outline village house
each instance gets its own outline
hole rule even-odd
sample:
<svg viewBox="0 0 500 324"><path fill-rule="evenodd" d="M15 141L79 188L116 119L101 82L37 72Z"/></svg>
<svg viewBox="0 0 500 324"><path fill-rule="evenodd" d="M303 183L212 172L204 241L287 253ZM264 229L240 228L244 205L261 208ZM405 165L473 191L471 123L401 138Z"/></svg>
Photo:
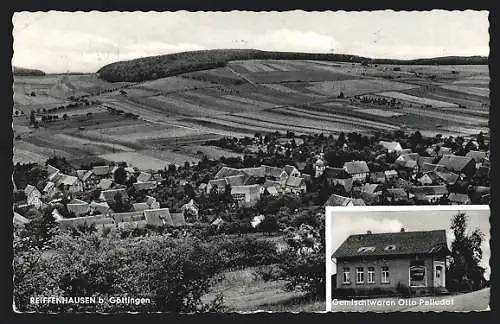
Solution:
<svg viewBox="0 0 500 324"><path fill-rule="evenodd" d="M395 202L404 201L408 199L408 193L402 188L388 188L390 189L386 189L386 193L385 196L389 202Z"/></svg>
<svg viewBox="0 0 500 324"><path fill-rule="evenodd" d="M301 172L294 166L288 165L284 165L286 166L282 169L287 173L288 177L301 177Z"/></svg>
<svg viewBox="0 0 500 324"><path fill-rule="evenodd" d="M86 215L90 213L90 205L86 202L78 199L74 199L71 201L66 205L68 212L74 214L75 217L79 217L83 215Z"/></svg>
<svg viewBox="0 0 500 324"><path fill-rule="evenodd" d="M107 190L111 188L113 184L113 180L106 178L104 178L100 180L97 186L97 188L103 190Z"/></svg>
<svg viewBox="0 0 500 324"><path fill-rule="evenodd" d="M434 202L438 200L448 194L448 190L446 186L447 185L437 185L433 186L416 186L412 188L410 192L414 195L415 195L415 199L420 200L426 200L429 202Z"/></svg>
<svg viewBox="0 0 500 324"><path fill-rule="evenodd" d="M340 206L344 207L357 206L364 206L366 205L363 199L359 199L341 196L340 195L332 194L329 198L325 204L325 206Z"/></svg>
<svg viewBox="0 0 500 324"><path fill-rule="evenodd" d="M78 179L82 182L84 190L85 189L92 189L96 187L97 186L99 182L99 178L94 174L92 170L78 170L76 171Z"/></svg>
<svg viewBox="0 0 500 324"><path fill-rule="evenodd" d="M68 175L63 175L57 182L57 186L62 188L66 191L72 193L80 192L84 191L83 184L77 177Z"/></svg>
<svg viewBox="0 0 500 324"><path fill-rule="evenodd" d="M373 234L370 230L365 234L350 235L338 248L332 255L336 264L336 280L334 284L336 289L354 289L356 293L364 293L370 289L377 288L387 292L398 293L398 287L406 287L411 289L412 293L435 293L446 292L446 256L450 254L447 246L446 231L442 230L407 232L402 227L401 232Z"/></svg>
<svg viewBox="0 0 500 324"><path fill-rule="evenodd" d="M470 157L459 156L453 155L443 155L438 164L445 166L445 168L456 173L463 174L468 177L472 177L476 171L476 165L474 160Z"/></svg>
<svg viewBox="0 0 500 324"><path fill-rule="evenodd" d="M344 168L338 168L326 167L323 174L324 174L326 179L331 186L341 185L347 193L351 192L352 187L353 183L353 179L347 172Z"/></svg>
<svg viewBox="0 0 500 324"><path fill-rule="evenodd" d="M392 142L384 141L380 141L379 144L390 153L395 152L401 152L403 149L400 143L398 142Z"/></svg>
<svg viewBox="0 0 500 324"><path fill-rule="evenodd" d="M450 193L448 197L449 202L453 205L458 205L471 204L471 202L470 198L467 194L457 193Z"/></svg>
<svg viewBox="0 0 500 324"><path fill-rule="evenodd" d="M446 171L446 167L443 165L439 164L423 163L423 164L420 170L421 173L425 173L435 171Z"/></svg>
<svg viewBox="0 0 500 324"><path fill-rule="evenodd" d="M478 168L482 166L484 162L484 161L488 159L488 153L483 151L475 151L471 150L464 156L471 158L475 161L476 165L476 168Z"/></svg>
<svg viewBox="0 0 500 324"><path fill-rule="evenodd" d="M110 166L106 165L104 166L94 166L92 169L93 174L98 177L101 178L105 178L111 176L111 172L112 168Z"/></svg>
<svg viewBox="0 0 500 324"><path fill-rule="evenodd" d="M115 197L119 196L124 200L128 200L128 195L126 189L122 188L118 189L105 190L101 191L99 199L102 201L106 201L108 203L114 203L115 201Z"/></svg>
<svg viewBox="0 0 500 324"><path fill-rule="evenodd" d="M132 184L135 190L151 190L156 188L157 186L157 182L155 181L148 181L146 182L136 182Z"/></svg>
<svg viewBox="0 0 500 324"><path fill-rule="evenodd" d="M358 180L362 182L365 182L367 177L368 176L370 171L365 161L352 161L350 162L345 162L343 166L347 173L352 177L354 181Z"/></svg>
<svg viewBox="0 0 500 324"><path fill-rule="evenodd" d="M434 163L435 157L429 156L419 156L418 160L417 161L418 168L421 173L422 171L423 166L425 163L432 164Z"/></svg>
<svg viewBox="0 0 500 324"><path fill-rule="evenodd" d="M243 186L237 186L231 187L231 195L240 205L248 207L254 206L260 199L260 185L245 185Z"/></svg>
<svg viewBox="0 0 500 324"><path fill-rule="evenodd" d="M375 183L384 184L386 181L385 173L382 171L378 171L380 172L371 172L369 176L369 180L371 183Z"/></svg>
<svg viewBox="0 0 500 324"><path fill-rule="evenodd" d="M400 155L396 160L395 163L401 167L402 168L407 170L412 174L417 174L419 169L418 164L419 153L411 153L409 154Z"/></svg>
<svg viewBox="0 0 500 324"><path fill-rule="evenodd" d="M323 173L325 169L326 165L326 162L320 157L314 162L315 178L316 178L320 177Z"/></svg>
<svg viewBox="0 0 500 324"><path fill-rule="evenodd" d="M437 184L441 184L441 178L437 175L435 171L431 171L426 173L418 179L419 183L424 186L429 185Z"/></svg>
<svg viewBox="0 0 500 324"><path fill-rule="evenodd" d="M301 177L291 176L289 176L285 185L285 190L286 192L290 192L296 194L301 194L305 193L307 189L305 180Z"/></svg>
<svg viewBox="0 0 500 324"><path fill-rule="evenodd" d="M111 211L109 205L108 206L107 202L98 202L92 201L90 204L90 214L93 215L102 214L106 214L110 212Z"/></svg>
<svg viewBox="0 0 500 324"><path fill-rule="evenodd" d="M396 170L390 169L392 170L388 170L384 171L384 174L386 181L391 181L389 180L397 179L398 177L398 172Z"/></svg>
<svg viewBox="0 0 500 324"><path fill-rule="evenodd" d="M136 177L137 182L148 182L152 180L152 175L150 173L144 172L140 172L140 174Z"/></svg>
<svg viewBox="0 0 500 324"><path fill-rule="evenodd" d="M39 209L42 205L41 196L42 196L41 192L34 186L29 184L25 187L24 192L26 197L26 201L28 205L31 205Z"/></svg>

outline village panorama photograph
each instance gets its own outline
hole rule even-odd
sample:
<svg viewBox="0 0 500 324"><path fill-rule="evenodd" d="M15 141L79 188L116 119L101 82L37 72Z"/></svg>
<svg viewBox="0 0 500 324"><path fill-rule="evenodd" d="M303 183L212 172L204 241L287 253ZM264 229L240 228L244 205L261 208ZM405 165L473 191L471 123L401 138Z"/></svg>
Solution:
<svg viewBox="0 0 500 324"><path fill-rule="evenodd" d="M325 207L422 206L461 206L490 204L489 55L488 11L421 11L307 12L298 10L281 12L117 12L15 12L13 18L12 192L13 196L13 309L18 313L235 312L324 312L329 277L325 267ZM429 230L449 230L452 214L435 223L428 220ZM402 223L408 233L417 229ZM446 286L450 294L458 291Z"/></svg>
<svg viewBox="0 0 500 324"><path fill-rule="evenodd" d="M490 311L490 239L489 206L478 205L474 206L416 206L352 207L348 208L332 207L326 209L326 236L327 310L335 312L414 312L439 311L453 312Z"/></svg>

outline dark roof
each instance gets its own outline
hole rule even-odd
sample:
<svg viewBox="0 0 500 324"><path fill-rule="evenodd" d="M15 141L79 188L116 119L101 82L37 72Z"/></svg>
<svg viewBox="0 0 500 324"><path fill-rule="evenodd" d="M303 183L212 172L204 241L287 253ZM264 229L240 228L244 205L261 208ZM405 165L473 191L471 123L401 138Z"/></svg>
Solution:
<svg viewBox="0 0 500 324"><path fill-rule="evenodd" d="M468 195L467 194L457 193L450 193L448 197L448 200L452 202L467 203L471 202L470 201L470 199Z"/></svg>
<svg viewBox="0 0 500 324"><path fill-rule="evenodd" d="M433 157L420 156L417 161L419 168L422 168L424 164L425 163L432 164L435 158Z"/></svg>
<svg viewBox="0 0 500 324"><path fill-rule="evenodd" d="M394 198L398 198L399 199L404 198L408 198L407 192L402 188L395 188L391 189L387 189L387 193Z"/></svg>
<svg viewBox="0 0 500 324"><path fill-rule="evenodd" d="M341 195L332 194L326 203L327 206L347 206L352 199L348 197L340 196Z"/></svg>
<svg viewBox="0 0 500 324"><path fill-rule="evenodd" d="M340 168L326 167L323 173L326 177L326 178L335 179L346 179L351 177L344 168Z"/></svg>
<svg viewBox="0 0 500 324"><path fill-rule="evenodd" d="M443 195L448 194L447 186L443 185L438 185L436 186L415 186L410 189L411 192L415 194L434 195Z"/></svg>
<svg viewBox="0 0 500 324"><path fill-rule="evenodd" d="M476 163L480 162L487 157L487 152L479 151L470 151L466 154L466 158L467 157L473 158Z"/></svg>
<svg viewBox="0 0 500 324"><path fill-rule="evenodd" d="M224 166L218 171L214 178L215 179L222 179L225 177L241 174L243 173L241 171L237 169Z"/></svg>
<svg viewBox="0 0 500 324"><path fill-rule="evenodd" d="M365 161L353 161L349 162L344 162L344 167L349 174L369 173L370 171Z"/></svg>
<svg viewBox="0 0 500 324"><path fill-rule="evenodd" d="M423 173L425 173L435 171L442 171L446 170L445 166L440 164L436 164L426 163L424 162L422 166L420 171Z"/></svg>
<svg viewBox="0 0 500 324"><path fill-rule="evenodd" d="M458 172L462 172L470 163L474 163L474 160L470 157L459 156L453 155L443 155L438 164L443 165L448 169L454 171Z"/></svg>
<svg viewBox="0 0 500 324"><path fill-rule="evenodd" d="M225 177L226 183L232 186L239 186L244 184L245 179L245 175L243 174L238 174L240 175L229 176Z"/></svg>
<svg viewBox="0 0 500 324"><path fill-rule="evenodd" d="M481 166L477 169L475 176L476 177L489 177L490 173L490 169L489 167Z"/></svg>
<svg viewBox="0 0 500 324"><path fill-rule="evenodd" d="M458 175L452 172L442 171L438 171L436 172L435 172L438 177L444 181L445 181L446 184L451 185L455 184L457 181L459 177Z"/></svg>
<svg viewBox="0 0 500 324"><path fill-rule="evenodd" d="M170 213L173 224L173 226L182 226L186 225L185 216L184 218L184 213Z"/></svg>
<svg viewBox="0 0 500 324"><path fill-rule="evenodd" d="M344 257L382 256L399 255L430 254L436 254L443 251L448 252L446 236L445 230L435 230L431 231L405 232L400 232L373 234L361 234L349 236L335 252L333 255L335 258ZM361 249L365 247L371 247L375 249L371 249ZM393 245L393 249L387 247Z"/></svg>

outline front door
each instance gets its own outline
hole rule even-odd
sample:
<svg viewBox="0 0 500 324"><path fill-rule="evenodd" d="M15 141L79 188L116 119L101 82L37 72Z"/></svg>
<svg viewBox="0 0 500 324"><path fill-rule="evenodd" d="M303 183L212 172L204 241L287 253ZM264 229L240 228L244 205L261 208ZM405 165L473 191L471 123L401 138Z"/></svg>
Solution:
<svg viewBox="0 0 500 324"><path fill-rule="evenodd" d="M445 271L444 264L438 263L437 262L434 266L434 287L444 287L445 285Z"/></svg>

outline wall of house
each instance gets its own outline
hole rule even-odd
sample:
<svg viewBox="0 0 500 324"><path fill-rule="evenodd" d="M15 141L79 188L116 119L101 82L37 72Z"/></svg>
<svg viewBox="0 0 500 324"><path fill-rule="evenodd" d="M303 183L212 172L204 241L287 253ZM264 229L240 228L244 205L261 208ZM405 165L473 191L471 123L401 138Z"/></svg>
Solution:
<svg viewBox="0 0 500 324"><path fill-rule="evenodd" d="M405 286L409 286L409 269L412 258L406 257L407 258L377 259L367 259L347 260L345 259L337 260L336 269L337 267L336 286L338 288L362 289L379 288L386 290L393 290L395 291L399 283ZM434 260L443 260L439 258L435 259L431 257L426 257L424 260L424 264L426 268L427 287L434 287ZM356 267L364 267L364 284L356 283ZM389 283L382 283L382 266L389 266ZM343 284L343 270L345 267L349 267L351 280L350 284ZM367 283L368 277L368 267L375 267L375 279L374 283Z"/></svg>

